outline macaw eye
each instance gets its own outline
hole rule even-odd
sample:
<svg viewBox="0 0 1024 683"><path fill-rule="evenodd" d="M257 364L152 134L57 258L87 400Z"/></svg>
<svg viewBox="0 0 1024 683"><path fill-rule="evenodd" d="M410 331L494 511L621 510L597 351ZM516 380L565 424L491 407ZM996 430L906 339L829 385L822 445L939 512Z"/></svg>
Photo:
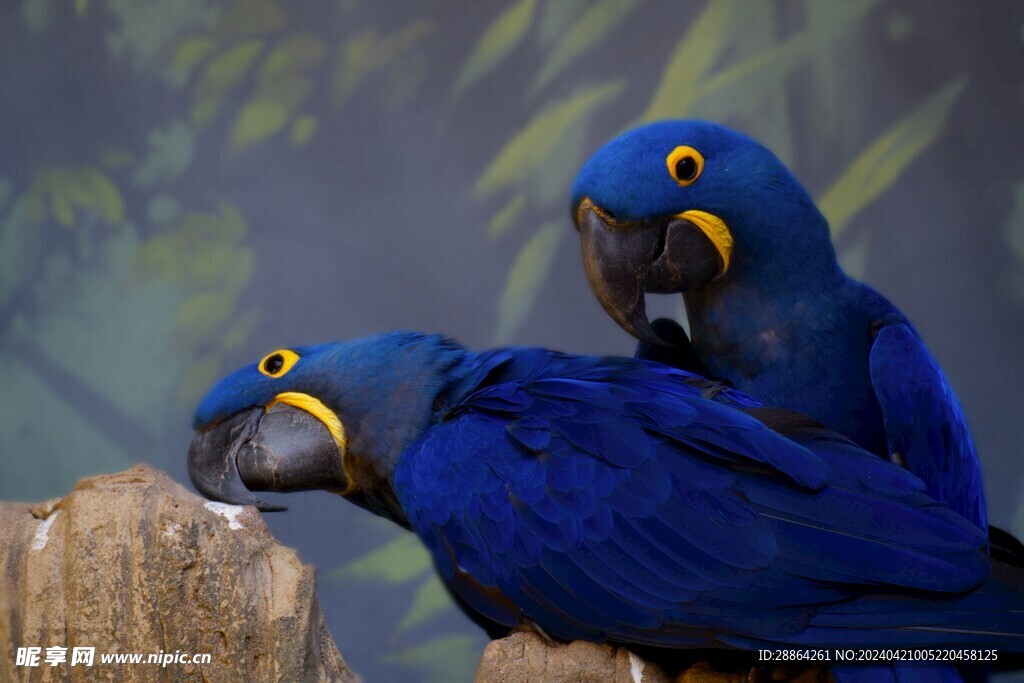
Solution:
<svg viewBox="0 0 1024 683"><path fill-rule="evenodd" d="M666 158L666 164L670 174L679 185L684 187L690 185L698 179L703 169L704 159L702 155L691 146L677 146Z"/></svg>
<svg viewBox="0 0 1024 683"><path fill-rule="evenodd" d="M292 368L299 358L296 353L288 349L280 349L269 354L262 359L258 364L258 368L261 373L267 376L276 378L285 374Z"/></svg>

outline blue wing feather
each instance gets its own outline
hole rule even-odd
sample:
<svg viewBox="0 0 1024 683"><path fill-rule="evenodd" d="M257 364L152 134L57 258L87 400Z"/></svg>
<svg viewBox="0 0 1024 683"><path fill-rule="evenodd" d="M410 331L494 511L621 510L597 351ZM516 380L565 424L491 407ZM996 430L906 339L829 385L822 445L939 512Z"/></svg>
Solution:
<svg viewBox="0 0 1024 683"><path fill-rule="evenodd" d="M928 484L929 494L982 527L987 529L987 515L979 460L961 407L945 376L914 330L902 321L880 326L870 352L870 374L872 386L882 410L890 453L898 453L908 469Z"/></svg>
<svg viewBox="0 0 1024 683"><path fill-rule="evenodd" d="M947 636L903 627L924 620L939 631L956 624L965 608L958 595L985 581L989 571L983 532L925 495L920 479L820 427L777 431L736 408L743 395L725 395L726 406L704 398L701 383L686 373L642 361L605 361L526 350L486 356L454 395L455 406L399 459L394 486L411 524L432 551L444 579L470 606L499 595L556 637L628 642L671 647L843 642L940 642ZM509 610L488 604L487 609L514 624ZM846 604L857 618L843 627ZM1017 626L997 617L988 626Z"/></svg>

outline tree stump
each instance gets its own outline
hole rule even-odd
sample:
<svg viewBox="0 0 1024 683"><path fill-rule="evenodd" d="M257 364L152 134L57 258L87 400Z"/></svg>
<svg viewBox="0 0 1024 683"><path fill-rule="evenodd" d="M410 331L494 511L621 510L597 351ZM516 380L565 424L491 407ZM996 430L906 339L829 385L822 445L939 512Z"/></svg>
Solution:
<svg viewBox="0 0 1024 683"><path fill-rule="evenodd" d="M204 501L152 467L140 465L120 473L83 479L65 498L37 505L0 503L0 681L358 681L343 660L328 631L316 599L314 570L300 561L296 552L276 542L255 509ZM210 663L178 663L102 664L102 653L141 653L144 663L150 654L210 654ZM17 648L42 647L38 666L15 666ZM96 648L92 666L71 662L75 647ZM43 659L52 645L67 648L65 661L50 667Z"/></svg>

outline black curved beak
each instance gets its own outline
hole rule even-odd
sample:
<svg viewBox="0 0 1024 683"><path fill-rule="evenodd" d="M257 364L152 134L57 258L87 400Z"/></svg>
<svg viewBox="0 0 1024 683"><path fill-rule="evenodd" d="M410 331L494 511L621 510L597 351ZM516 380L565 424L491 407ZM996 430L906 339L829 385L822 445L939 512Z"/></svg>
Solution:
<svg viewBox="0 0 1024 683"><path fill-rule="evenodd" d="M627 221L617 220L585 197L577 207L574 216L580 235L584 268L592 290L606 312L626 331L641 341L657 344L669 344L668 340L662 340L651 326L646 313L644 293L677 293L707 284L724 272L725 264L717 248L699 227L687 219L677 216L641 221Z"/></svg>
<svg viewBox="0 0 1024 683"><path fill-rule="evenodd" d="M197 490L210 499L238 505L252 505L263 511L280 511L288 508L267 503L254 495L252 491L286 492L317 489L345 490L347 483L338 446L327 427L312 414L290 405L279 403L266 410L262 408L252 408L223 421L211 429L196 434L189 448L188 469L190 477Z"/></svg>

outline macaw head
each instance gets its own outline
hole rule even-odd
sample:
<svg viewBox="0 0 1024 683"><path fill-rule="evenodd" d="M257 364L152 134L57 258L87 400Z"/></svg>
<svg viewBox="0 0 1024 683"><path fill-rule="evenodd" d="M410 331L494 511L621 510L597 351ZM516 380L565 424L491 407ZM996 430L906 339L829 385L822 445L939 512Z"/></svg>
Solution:
<svg viewBox="0 0 1024 683"><path fill-rule="evenodd" d="M195 435L188 453L189 474L197 489L207 497L229 503L254 505L263 510L284 509L261 501L251 491L287 491L322 489L336 492L373 511L405 524L404 515L394 498L389 479L399 456L428 425L435 408L435 400L448 381L446 373L465 353L459 346L440 337L400 332L347 342L278 349L219 381L203 399L194 418Z"/></svg>
<svg viewBox="0 0 1024 683"><path fill-rule="evenodd" d="M645 341L658 341L646 318L643 292L677 293L736 281L759 287L789 287L798 282L807 283L807 276L835 269L835 257L826 222L804 189L773 153L750 138L720 125L694 119L652 123L625 133L602 147L583 167L572 188L572 214L580 234L585 268L592 289L606 311L627 331Z"/></svg>

